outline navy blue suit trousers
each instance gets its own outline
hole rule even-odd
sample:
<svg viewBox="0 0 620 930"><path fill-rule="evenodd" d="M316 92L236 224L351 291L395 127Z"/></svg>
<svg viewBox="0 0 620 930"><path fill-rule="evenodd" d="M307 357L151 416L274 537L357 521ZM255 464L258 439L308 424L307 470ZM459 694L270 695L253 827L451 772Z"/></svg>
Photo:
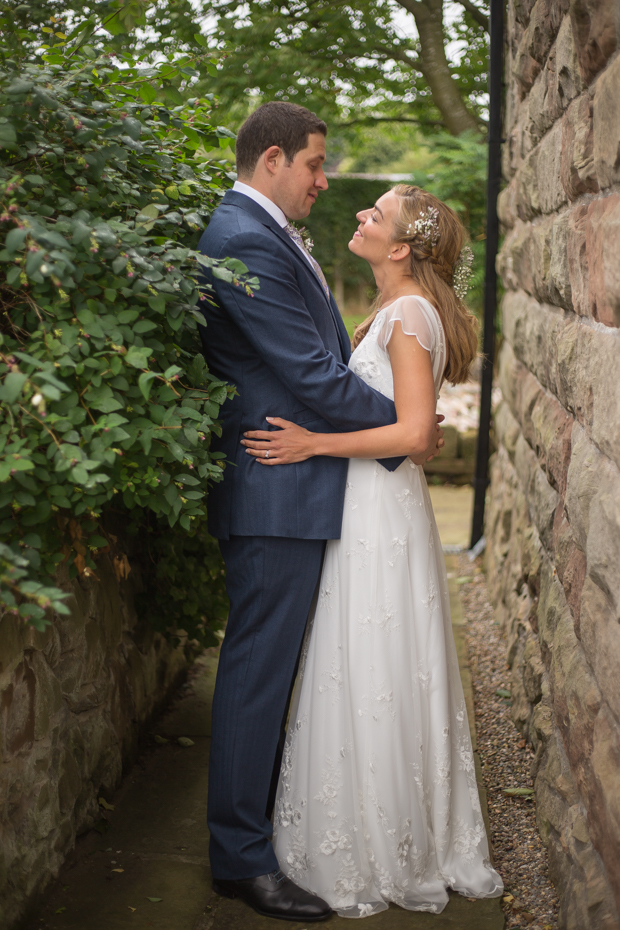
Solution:
<svg viewBox="0 0 620 930"><path fill-rule="evenodd" d="M278 745L307 620L320 573L325 545L325 541L274 537L233 537L219 543L226 564L230 614L220 656L213 707L208 808L211 868L214 879L234 879L251 878L279 868L270 840L272 833L268 804Z"/></svg>

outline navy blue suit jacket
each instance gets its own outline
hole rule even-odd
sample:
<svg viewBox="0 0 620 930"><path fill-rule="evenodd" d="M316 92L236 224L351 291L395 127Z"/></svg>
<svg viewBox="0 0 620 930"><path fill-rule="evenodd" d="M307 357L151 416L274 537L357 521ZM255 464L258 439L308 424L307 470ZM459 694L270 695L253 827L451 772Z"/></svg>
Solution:
<svg viewBox="0 0 620 930"><path fill-rule="evenodd" d="M317 432L348 432L395 423L394 402L372 389L347 368L351 344L333 296L328 299L314 270L290 237L260 205L240 192L227 191L198 244L201 251L213 258L238 257L260 281L260 289L252 295L207 273L216 293L216 306L202 304L207 327L201 327L204 355L212 373L236 386L239 394L221 407L222 437L212 436L212 449L224 452L228 461L222 482L214 485L209 494L209 532L218 539L227 539L232 535L324 539L340 537L348 459L318 456L301 463L274 467L260 465L239 445L244 431L270 428L266 416L280 416ZM390 471L402 463L400 458L382 462Z"/></svg>

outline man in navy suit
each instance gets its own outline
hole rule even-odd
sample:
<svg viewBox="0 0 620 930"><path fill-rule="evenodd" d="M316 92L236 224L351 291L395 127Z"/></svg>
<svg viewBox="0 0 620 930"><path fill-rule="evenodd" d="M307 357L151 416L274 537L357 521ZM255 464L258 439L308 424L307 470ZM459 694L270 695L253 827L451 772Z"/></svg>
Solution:
<svg viewBox="0 0 620 930"><path fill-rule="evenodd" d="M332 913L324 901L300 889L281 874L271 843L271 816L282 748L281 735L306 622L320 574L326 540L340 536L348 462L344 459L321 457L277 468L262 468L239 444L246 430L270 428L265 417L280 416L319 432L361 430L396 422L394 403L368 386L347 368L351 342L321 270L288 222L307 216L320 191L328 188L324 172L326 124L306 109L284 102L263 104L246 120L239 132L236 147L238 180L214 213L198 247L210 257L238 257L261 283L254 295L211 275L217 302L205 310L206 325L201 332L207 362L213 374L236 385L239 394L222 406L222 439L213 438L212 447L225 453L228 461L223 481L212 488L209 498L209 530L219 541L226 566L230 613L220 658L213 706L208 813L211 867L217 893L242 898L260 913L291 920L324 920ZM391 471L402 458L381 463Z"/></svg>

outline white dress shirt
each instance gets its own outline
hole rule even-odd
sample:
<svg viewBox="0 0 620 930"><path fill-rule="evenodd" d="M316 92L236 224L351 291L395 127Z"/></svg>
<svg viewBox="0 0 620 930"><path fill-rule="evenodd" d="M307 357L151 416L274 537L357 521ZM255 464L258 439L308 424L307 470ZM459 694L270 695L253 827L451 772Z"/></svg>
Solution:
<svg viewBox="0 0 620 930"><path fill-rule="evenodd" d="M272 216L273 219L284 229L288 224L288 219L282 210L273 201L251 186L237 180L235 181L232 190L241 193L253 200ZM308 262L312 264L308 253L297 243L295 243Z"/></svg>

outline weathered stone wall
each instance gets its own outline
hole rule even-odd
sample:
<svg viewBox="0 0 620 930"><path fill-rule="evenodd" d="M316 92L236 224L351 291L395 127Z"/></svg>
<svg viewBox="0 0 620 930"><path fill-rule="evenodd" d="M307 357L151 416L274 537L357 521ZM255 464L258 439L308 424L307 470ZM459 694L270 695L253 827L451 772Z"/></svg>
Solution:
<svg viewBox="0 0 620 930"><path fill-rule="evenodd" d="M495 416L498 451L493 460L487 523L487 565L492 594L509 643L514 719L536 750L534 773L539 827L549 850L551 874L561 897L561 928L620 928L620 439L620 184L620 0L509 0L507 11L506 109L503 166L506 187L500 198L500 214L506 235L498 265L506 290L502 308L504 338L499 361L499 379L503 400Z"/></svg>
<svg viewBox="0 0 620 930"><path fill-rule="evenodd" d="M122 579L124 560L117 557L116 573L111 555L99 559L96 578L72 582L71 616L57 617L44 633L38 633L11 615L0 619L0 927L7 930L20 919L28 905L59 868L78 835L102 818L97 798L108 795L118 786L124 768L133 760L142 730L181 678L187 665L185 649L173 647L144 621L139 621L133 608L133 594L140 588L139 571L136 566L126 579Z"/></svg>

